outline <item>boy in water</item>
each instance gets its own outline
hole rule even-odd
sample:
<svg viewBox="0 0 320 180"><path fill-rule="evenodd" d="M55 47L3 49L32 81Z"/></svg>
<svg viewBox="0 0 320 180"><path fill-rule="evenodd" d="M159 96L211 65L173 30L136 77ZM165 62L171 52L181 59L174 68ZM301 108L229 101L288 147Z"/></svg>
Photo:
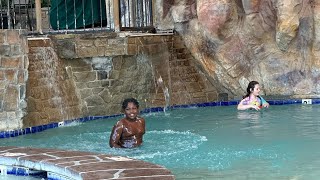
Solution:
<svg viewBox="0 0 320 180"><path fill-rule="evenodd" d="M111 133L110 138L109 145L113 148L131 148L136 147L142 144L143 140L143 136L145 133L145 121L142 117L138 117L139 109L139 104L137 100L133 98L128 98L130 99L125 99L122 104L122 108L124 112L125 116L125 117L117 122L114 126Z"/></svg>

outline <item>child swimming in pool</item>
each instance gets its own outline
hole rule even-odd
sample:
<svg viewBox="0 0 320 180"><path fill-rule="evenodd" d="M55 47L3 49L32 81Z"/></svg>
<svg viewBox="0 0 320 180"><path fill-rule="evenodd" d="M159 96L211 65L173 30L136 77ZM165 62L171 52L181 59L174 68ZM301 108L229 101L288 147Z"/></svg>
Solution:
<svg viewBox="0 0 320 180"><path fill-rule="evenodd" d="M139 104L137 100L133 98L128 98L130 99L125 99L122 104L122 110L124 111L125 117L117 122L114 126L111 133L109 143L110 147L115 148L131 148L136 147L141 145L143 141L143 136L145 133L145 120L141 117L138 116L139 110Z"/></svg>
<svg viewBox="0 0 320 180"><path fill-rule="evenodd" d="M247 93L240 102L237 107L238 110L242 110L251 109L259 110L263 107L269 108L269 103L266 101L259 95L260 89L259 83L256 81L251 81L248 85L247 89Z"/></svg>

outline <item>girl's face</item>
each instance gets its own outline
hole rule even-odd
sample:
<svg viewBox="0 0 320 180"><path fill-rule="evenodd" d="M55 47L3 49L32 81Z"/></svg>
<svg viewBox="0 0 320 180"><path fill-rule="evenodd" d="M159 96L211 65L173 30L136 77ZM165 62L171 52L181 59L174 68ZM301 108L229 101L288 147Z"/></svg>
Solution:
<svg viewBox="0 0 320 180"><path fill-rule="evenodd" d="M131 120L135 120L137 118L138 114L138 109L136 105L132 102L129 102L127 106L124 110L125 115L127 119Z"/></svg>
<svg viewBox="0 0 320 180"><path fill-rule="evenodd" d="M251 89L251 94L255 96L258 96L260 91L260 88L259 84L256 84L253 89L252 91Z"/></svg>

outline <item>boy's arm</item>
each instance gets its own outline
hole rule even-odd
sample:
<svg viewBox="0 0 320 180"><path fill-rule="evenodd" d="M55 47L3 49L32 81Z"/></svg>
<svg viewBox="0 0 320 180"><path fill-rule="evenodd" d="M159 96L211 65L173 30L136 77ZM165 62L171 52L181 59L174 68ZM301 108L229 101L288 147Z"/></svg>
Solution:
<svg viewBox="0 0 320 180"><path fill-rule="evenodd" d="M123 128L123 125L122 124L118 122L116 125L115 124L110 135L110 137L109 144L111 148L121 148L120 144L119 143Z"/></svg>

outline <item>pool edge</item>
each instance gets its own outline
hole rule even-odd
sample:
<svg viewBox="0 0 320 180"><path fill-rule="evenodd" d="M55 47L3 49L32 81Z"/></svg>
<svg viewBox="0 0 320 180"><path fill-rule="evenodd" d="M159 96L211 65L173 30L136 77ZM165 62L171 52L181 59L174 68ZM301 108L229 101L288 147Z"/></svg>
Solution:
<svg viewBox="0 0 320 180"><path fill-rule="evenodd" d="M157 180L161 180L165 179L170 180L174 180L175 178L171 171L160 165L155 164L139 160L123 157L104 154L86 152L65 150L53 149L9 146L11 147L0 146L0 166L11 166L29 168L33 170L44 171L56 175L56 179L68 179L72 180L85 179L83 180L92 179L113 179L145 177Z"/></svg>

